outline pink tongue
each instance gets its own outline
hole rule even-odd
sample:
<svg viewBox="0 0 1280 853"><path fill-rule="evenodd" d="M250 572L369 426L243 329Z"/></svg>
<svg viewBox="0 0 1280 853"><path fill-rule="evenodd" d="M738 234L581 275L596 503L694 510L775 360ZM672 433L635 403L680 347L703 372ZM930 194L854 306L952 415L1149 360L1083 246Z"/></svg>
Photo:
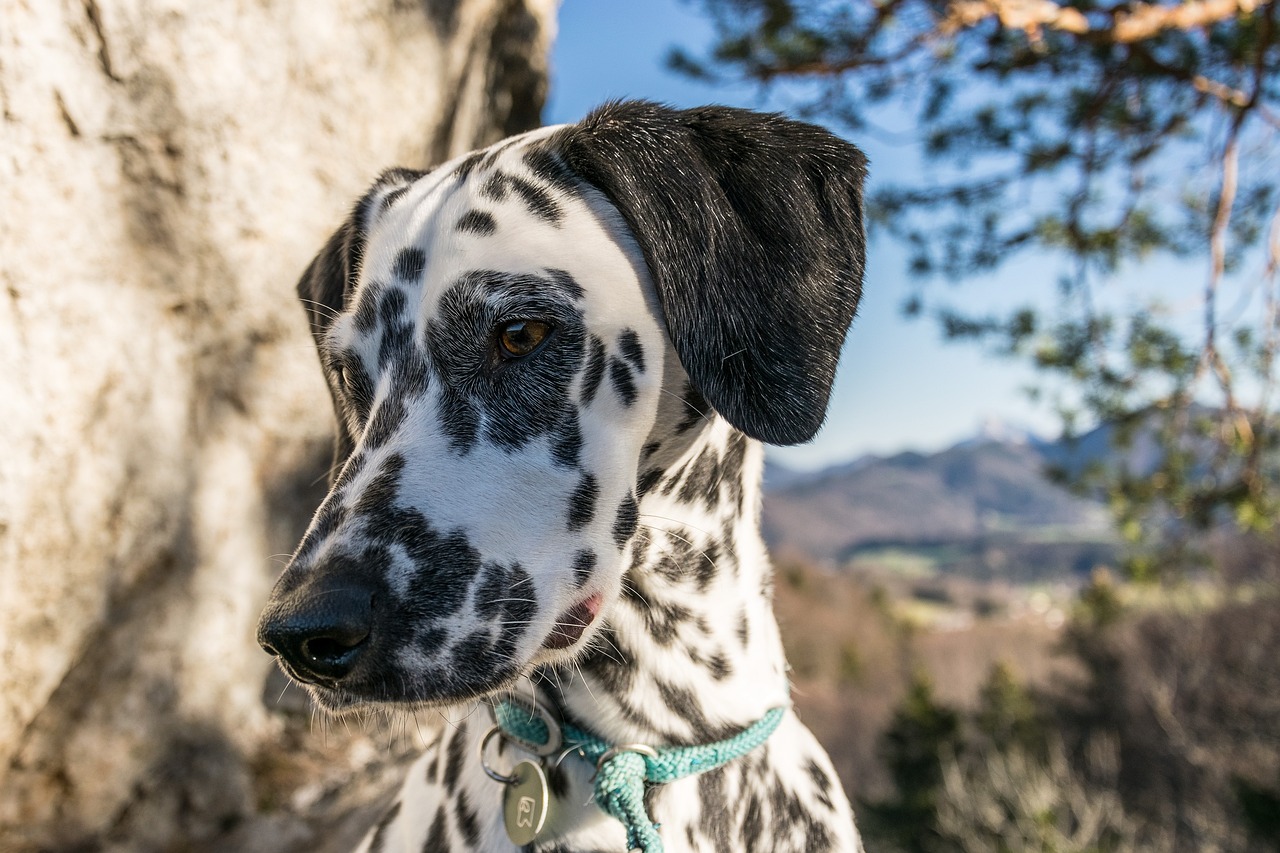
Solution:
<svg viewBox="0 0 1280 853"><path fill-rule="evenodd" d="M553 627L551 632L544 644L545 649L564 649L576 642L598 614L601 603L601 595L596 593L565 612Z"/></svg>

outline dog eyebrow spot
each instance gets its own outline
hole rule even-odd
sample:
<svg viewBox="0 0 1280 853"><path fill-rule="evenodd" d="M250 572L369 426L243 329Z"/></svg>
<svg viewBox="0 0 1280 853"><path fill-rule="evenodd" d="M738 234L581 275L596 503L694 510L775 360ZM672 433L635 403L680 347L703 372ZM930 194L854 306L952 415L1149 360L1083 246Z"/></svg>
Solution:
<svg viewBox="0 0 1280 853"><path fill-rule="evenodd" d="M425 254L420 248L407 248L400 251L395 262L395 273L398 278L407 281L417 281L424 273L426 260Z"/></svg>
<svg viewBox="0 0 1280 853"><path fill-rule="evenodd" d="M576 530L581 528L591 521L595 513L595 506L598 496L598 485L593 475L589 473L584 473L578 485L570 497L569 502L568 524L569 530Z"/></svg>
<svg viewBox="0 0 1280 853"><path fill-rule="evenodd" d="M492 235L496 230L496 222L493 216L487 212L476 210L470 210L459 219L456 226L459 231L472 233L483 236Z"/></svg>

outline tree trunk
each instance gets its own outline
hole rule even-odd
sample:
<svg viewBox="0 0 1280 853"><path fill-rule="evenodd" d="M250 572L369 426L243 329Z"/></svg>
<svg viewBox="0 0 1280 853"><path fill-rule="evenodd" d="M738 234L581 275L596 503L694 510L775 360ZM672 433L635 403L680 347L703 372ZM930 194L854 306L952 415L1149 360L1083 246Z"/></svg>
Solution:
<svg viewBox="0 0 1280 853"><path fill-rule="evenodd" d="M274 577L319 499L333 419L294 287L296 278L366 184L388 165L422 167L538 123L555 0L311 0L295 3L157 0L0 0L0 186L4 186L0 222L0 848L175 849L213 839L258 809L249 760L278 729L263 707L263 683L271 664L253 640L255 621Z"/></svg>

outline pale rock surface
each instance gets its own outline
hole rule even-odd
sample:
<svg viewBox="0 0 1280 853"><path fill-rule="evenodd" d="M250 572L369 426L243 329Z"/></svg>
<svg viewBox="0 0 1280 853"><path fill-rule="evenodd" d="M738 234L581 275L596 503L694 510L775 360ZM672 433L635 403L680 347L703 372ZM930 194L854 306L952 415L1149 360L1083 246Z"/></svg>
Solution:
<svg viewBox="0 0 1280 853"><path fill-rule="evenodd" d="M322 490L332 415L293 282L363 188L386 165L424 166L536 124L544 95L555 0L206 0L0 0L0 594L0 849L216 849L229 832L269 850L308 840L306 825L272 809L273 745L290 731L262 696L270 662L254 642L254 624L268 589ZM292 813L318 811L304 796Z"/></svg>

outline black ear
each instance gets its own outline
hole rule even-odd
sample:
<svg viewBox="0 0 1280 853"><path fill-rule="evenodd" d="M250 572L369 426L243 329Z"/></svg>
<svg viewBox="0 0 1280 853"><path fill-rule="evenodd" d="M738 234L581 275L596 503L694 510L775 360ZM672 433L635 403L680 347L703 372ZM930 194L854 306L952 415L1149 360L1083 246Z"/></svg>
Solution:
<svg viewBox="0 0 1280 853"><path fill-rule="evenodd" d="M795 444L811 439L823 422L840 351L860 297L865 255L862 189L867 160L858 149L821 128L775 115L723 107L676 110L649 102L607 103L555 140L568 169L603 192L619 208L645 255L677 354L695 387L720 414L747 434L774 444Z"/></svg>
<svg viewBox="0 0 1280 853"><path fill-rule="evenodd" d="M337 316L344 310L356 288L368 230L381 212L399 196L410 183L424 173L399 168L386 171L354 206L351 213L307 267L297 285L297 293L307 313L313 338L323 354L322 342L327 331ZM337 416L334 457L330 472L330 482L354 449L354 438L348 430L336 377L328 365L323 365Z"/></svg>

